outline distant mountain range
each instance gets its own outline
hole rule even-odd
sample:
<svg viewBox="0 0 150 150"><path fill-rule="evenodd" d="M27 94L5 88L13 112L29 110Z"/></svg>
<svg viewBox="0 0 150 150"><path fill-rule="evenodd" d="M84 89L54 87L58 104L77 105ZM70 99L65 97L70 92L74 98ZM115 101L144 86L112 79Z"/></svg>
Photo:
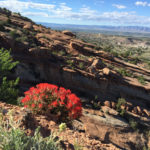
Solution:
<svg viewBox="0 0 150 150"><path fill-rule="evenodd" d="M136 26L112 26L96 25L82 25L66 24L60 24L50 23L42 22L38 22L38 23L43 25L47 27L51 27L52 29L63 30L79 31L95 32L108 31L113 32L111 31L116 32L127 32L142 33L150 33L150 27Z"/></svg>

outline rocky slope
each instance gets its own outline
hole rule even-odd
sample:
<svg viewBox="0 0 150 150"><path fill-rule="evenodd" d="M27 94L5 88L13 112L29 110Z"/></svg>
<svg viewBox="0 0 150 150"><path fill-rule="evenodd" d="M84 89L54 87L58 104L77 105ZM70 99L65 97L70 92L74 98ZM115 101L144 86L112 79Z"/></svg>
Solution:
<svg viewBox="0 0 150 150"><path fill-rule="evenodd" d="M12 48L12 55L15 59L20 61L20 63L14 71L13 76L20 76L20 87L22 91L27 90L30 86L40 82L47 82L56 84L72 90L82 97L86 97L86 100L83 100L83 104L88 110L92 109L89 115L85 113L84 117L80 119L86 124L87 121L87 132L94 135L101 135L97 137L103 141L112 143L118 147L129 149L135 148L135 142L142 134L135 135L130 131L128 129L129 123L123 124L118 128L112 123L117 120L111 121L115 117L107 118L107 113L112 111L115 109L118 98L126 98L126 104L122 105L122 109L126 110L128 115L134 117L141 124L149 128L150 123L149 119L150 115L150 70L147 70L132 64L127 63L120 59L113 57L109 54L102 51L102 49L96 50L94 45L83 42L75 38L76 36L72 33L68 31L55 31L36 24L30 20L15 13L13 13L0 9L0 47L8 49ZM93 112L93 107L98 105L99 101L101 106L107 106L107 109L102 107L100 108L105 110L103 115L99 112ZM115 138L116 137L123 140L124 136L129 137L124 141L120 141ZM148 140L145 136L145 140L142 145L148 144ZM119 115L118 113L116 118L120 121ZM100 132L102 129L107 131L102 133ZM90 100L96 97L93 102ZM100 113L102 116L97 118ZM127 132L126 136L123 132ZM92 129L89 132L89 127ZM134 140L132 142L132 136Z"/></svg>
<svg viewBox="0 0 150 150"><path fill-rule="evenodd" d="M74 150L76 144L84 150L90 149L91 150L120 150L124 149L127 150L134 149L141 150L145 146L150 145L150 139L146 138L143 134L133 131L125 121L123 120L112 117L112 114L107 114L104 112L107 107L102 107L103 111L98 114L95 110L95 114L92 113L90 109L83 109L83 116L78 120L73 121L71 126L69 125L63 132L59 133L59 126L57 123L57 117L49 114L49 116L37 115L32 114L29 110L24 108L7 104L0 102L0 111L4 116L3 121L7 121L10 117L8 112L10 111L16 124L16 127L20 126L18 127L25 130L26 135L34 135L35 129L39 126L41 127L40 131L43 137L49 136L51 132L55 132L61 140L61 145L64 150Z"/></svg>

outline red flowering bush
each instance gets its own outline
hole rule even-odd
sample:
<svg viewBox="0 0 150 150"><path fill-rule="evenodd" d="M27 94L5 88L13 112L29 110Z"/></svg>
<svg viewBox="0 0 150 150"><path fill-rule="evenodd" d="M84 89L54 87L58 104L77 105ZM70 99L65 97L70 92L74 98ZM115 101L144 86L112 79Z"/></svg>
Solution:
<svg viewBox="0 0 150 150"><path fill-rule="evenodd" d="M23 94L25 94L25 97L20 101L23 103L24 107L26 107L32 110L37 113L45 113L50 112L59 115L62 120L67 119L75 119L81 116L82 108L80 99L74 94L72 94L70 90L66 90L65 88L61 87L59 88L55 85L50 84L46 83L41 83L37 85L36 84L36 88L32 87L27 91Z"/></svg>

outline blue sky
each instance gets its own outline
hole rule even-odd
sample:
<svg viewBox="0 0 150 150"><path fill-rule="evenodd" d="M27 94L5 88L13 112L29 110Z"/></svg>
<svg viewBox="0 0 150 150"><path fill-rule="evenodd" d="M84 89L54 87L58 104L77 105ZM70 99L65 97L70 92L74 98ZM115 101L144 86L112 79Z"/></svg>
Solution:
<svg viewBox="0 0 150 150"><path fill-rule="evenodd" d="M128 25L149 26L150 28L150 0L143 1L133 0L0 0L0 7L4 7L9 9L15 12L20 12L21 14L30 18L37 22L62 23L65 24L72 24L95 25Z"/></svg>

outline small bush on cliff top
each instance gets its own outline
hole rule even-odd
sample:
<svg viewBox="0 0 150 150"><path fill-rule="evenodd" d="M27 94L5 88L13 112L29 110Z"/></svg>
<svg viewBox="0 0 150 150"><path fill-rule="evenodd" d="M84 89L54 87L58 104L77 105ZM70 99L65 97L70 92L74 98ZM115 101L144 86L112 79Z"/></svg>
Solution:
<svg viewBox="0 0 150 150"><path fill-rule="evenodd" d="M18 96L18 89L16 87L19 81L19 78L18 78L15 80L8 80L9 75L11 74L11 70L19 63L17 62L13 62L13 60L11 56L10 55L10 51L2 49L0 49L0 100L2 100L9 103L16 104L16 100Z"/></svg>
<svg viewBox="0 0 150 150"><path fill-rule="evenodd" d="M27 91L25 93L25 99L24 97L21 101L24 105L24 107L27 107L34 111L36 113L40 113L44 114L48 113L52 113L57 114L61 121L63 121L75 119L81 116L81 112L82 110L81 106L81 102L79 98L74 94L72 94L70 90L66 90L65 88L61 87L59 88L55 85L50 84L46 83L41 83L37 85L36 84L36 88L32 87Z"/></svg>

